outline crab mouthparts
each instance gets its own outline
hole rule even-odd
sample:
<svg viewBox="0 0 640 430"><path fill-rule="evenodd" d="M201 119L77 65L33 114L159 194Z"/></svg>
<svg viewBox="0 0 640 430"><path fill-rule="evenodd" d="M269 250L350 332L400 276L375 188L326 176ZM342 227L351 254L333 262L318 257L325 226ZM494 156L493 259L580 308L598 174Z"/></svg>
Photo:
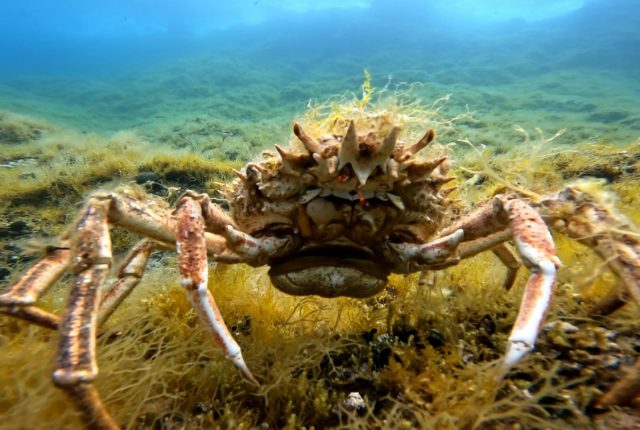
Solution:
<svg viewBox="0 0 640 430"><path fill-rule="evenodd" d="M318 295L324 297L331 297L344 296L361 298L373 296L385 287L390 272L384 263L375 258L374 255L359 248L346 246L320 246L303 250L294 256L274 261L271 265L269 274L274 285L283 292L294 295Z"/></svg>

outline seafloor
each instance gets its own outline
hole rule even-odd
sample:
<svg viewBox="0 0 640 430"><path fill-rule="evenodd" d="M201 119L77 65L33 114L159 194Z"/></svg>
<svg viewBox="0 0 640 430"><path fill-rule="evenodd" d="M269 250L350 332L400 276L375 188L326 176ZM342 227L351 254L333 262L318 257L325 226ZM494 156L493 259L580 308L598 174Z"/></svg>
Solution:
<svg viewBox="0 0 640 430"><path fill-rule="evenodd" d="M270 286L265 269L212 264L209 284L261 387L248 385L205 336L178 283L174 253L155 255L142 283L100 331L98 346L99 375L96 384L115 420L125 428L262 428L585 429L640 428L638 404L598 410L593 402L638 359L640 348L638 309L631 304L604 318L591 315L589 306L617 282L605 263L587 248L555 233L562 262L556 297L534 352L497 385L492 378L493 368L503 352L527 274L522 269L515 288L507 293L501 287L505 269L493 255L483 254L432 276L392 276L385 294L368 300L287 297ZM420 83L405 83L382 74L363 79L356 61L341 66L355 70L349 78L331 75L331 67L320 64L314 75L292 83L286 78L289 65L275 61L259 80L246 71L257 68L248 58L227 59L193 58L141 75L66 85L63 78L29 79L28 92L18 78L0 85L0 181L0 281L4 287L35 259L31 250L53 241L74 216L87 192L132 183L172 201L184 188L207 192L216 198L221 183L232 181L233 171L265 149L290 141L293 120L310 122L352 109L392 112L406 121L408 138L426 127L436 127L439 145L449 146L461 201L469 208L513 184L545 194L579 179L598 181L594 186L636 225L640 223L640 115L637 104L640 82L601 70L542 71L526 78L477 66L423 74L421 64L401 68ZM56 333L0 316L0 429L80 428L77 412L51 382ZM68 279L63 279L44 299L43 307L59 312L63 307ZM136 238L114 229L114 252L119 259ZM360 392L365 404L352 412L344 404L350 392ZM474 82L477 73L486 79Z"/></svg>

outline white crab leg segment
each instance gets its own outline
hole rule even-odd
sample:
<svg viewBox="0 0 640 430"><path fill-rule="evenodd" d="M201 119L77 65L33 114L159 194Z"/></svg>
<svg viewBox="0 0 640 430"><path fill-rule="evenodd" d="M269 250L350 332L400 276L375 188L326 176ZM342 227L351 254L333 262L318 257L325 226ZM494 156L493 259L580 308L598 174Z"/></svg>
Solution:
<svg viewBox="0 0 640 430"><path fill-rule="evenodd" d="M520 200L511 200L504 203L504 208L508 214L515 243L517 247L525 265L531 270L531 275L526 285L519 312L509 338L502 369L505 372L519 362L534 347L535 341L550 303L555 286L556 268L560 263L556 255L553 240L544 222L538 213L526 203Z"/></svg>
<svg viewBox="0 0 640 430"><path fill-rule="evenodd" d="M463 229L459 229L446 236L431 242L422 245L418 245L409 243L401 243L399 244L393 243L389 245L396 251L399 258L404 261L412 260L419 264L425 265L441 263L453 253L464 236Z"/></svg>
<svg viewBox="0 0 640 430"><path fill-rule="evenodd" d="M254 384L259 385L248 368L242 356L241 349L229 331L212 296L207 287L208 281L208 273L207 252L204 231L204 220L201 205L190 196L186 196L178 203L177 218L177 249L179 260L179 269L181 277L181 284L185 289L192 305L208 331L223 350L226 356L241 372L245 379Z"/></svg>

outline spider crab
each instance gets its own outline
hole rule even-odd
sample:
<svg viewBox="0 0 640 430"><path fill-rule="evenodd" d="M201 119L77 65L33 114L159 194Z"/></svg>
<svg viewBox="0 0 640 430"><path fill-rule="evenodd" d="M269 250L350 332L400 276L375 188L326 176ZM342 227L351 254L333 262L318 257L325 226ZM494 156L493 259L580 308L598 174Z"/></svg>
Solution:
<svg viewBox="0 0 640 430"><path fill-rule="evenodd" d="M179 200L173 212L155 199L131 187L90 194L78 218L60 238L60 244L29 269L0 298L0 311L59 331L59 344L53 382L69 395L89 428L117 428L92 383L97 374L95 347L96 331L140 281L151 251L177 249L181 285L211 336L248 381L258 384L243 359L240 347L230 333L207 286L209 260L231 264L268 265L273 286L287 293L297 295L369 297L384 289L389 274L441 269L489 249L507 266L506 289L512 286L520 263L508 242L512 240L525 266L530 270L522 303L510 335L501 368L503 374L532 349L554 291L556 271L559 263L547 224L590 246L606 260L634 300L640 304L640 242L629 223L610 208L598 204L589 193L573 186L535 201L514 193L495 196L473 210L461 214L448 196L456 187L443 187L454 178L446 175L448 157L423 158L418 153L436 137L431 128L413 145L399 141L400 128L386 121L370 120L344 121L344 133L312 137L297 124L292 128L300 143L297 150L276 146L277 153L266 152L261 160L247 164L227 193L229 211L212 202L207 195L188 191ZM128 254L109 288L102 292L112 261L110 230L112 224L145 237ZM74 275L65 312L61 317L37 307L38 298L67 271ZM614 405L639 393L636 385L621 381L600 402Z"/></svg>

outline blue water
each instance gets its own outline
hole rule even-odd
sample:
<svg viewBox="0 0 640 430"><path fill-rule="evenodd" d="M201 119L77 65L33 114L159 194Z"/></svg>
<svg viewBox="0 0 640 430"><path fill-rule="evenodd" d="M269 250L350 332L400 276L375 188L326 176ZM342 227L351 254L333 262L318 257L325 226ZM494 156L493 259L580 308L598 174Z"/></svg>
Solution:
<svg viewBox="0 0 640 430"><path fill-rule="evenodd" d="M513 114L515 123L530 120L532 126L587 127L585 138L611 133L617 139L622 128L626 139L640 136L640 0L522 0L517 2L505 0L376 0L290 1L262 0L216 1L195 0L65 1L5 1L0 4L0 109L26 114L84 130L110 132L128 128L149 129L159 124L202 115L237 121L253 122L273 118L289 118L303 110L308 100L359 89L366 68L379 88L390 82L420 82L430 87L427 97L453 93L459 106L467 105L492 119Z"/></svg>

